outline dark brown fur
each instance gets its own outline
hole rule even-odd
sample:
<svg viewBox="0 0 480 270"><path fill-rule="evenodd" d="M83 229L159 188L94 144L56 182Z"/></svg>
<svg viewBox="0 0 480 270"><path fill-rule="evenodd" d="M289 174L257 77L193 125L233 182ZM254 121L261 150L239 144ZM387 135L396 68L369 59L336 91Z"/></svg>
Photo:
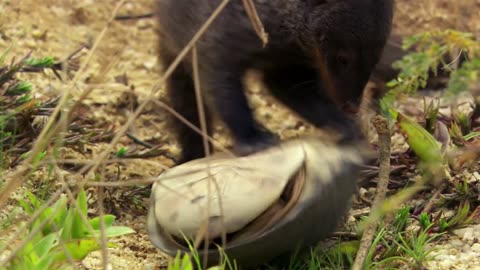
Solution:
<svg viewBox="0 0 480 270"><path fill-rule="evenodd" d="M269 36L269 44L264 48L245 12L242 1L232 0L197 44L201 86L204 91L208 114L215 112L226 125L236 141L236 152L243 155L257 151L278 142L277 138L263 128L255 121L245 95L242 79L246 71L253 68L261 71L266 85L276 98L315 126L333 128L343 135L345 141L351 142L361 137L354 119L350 114L357 111L366 84L372 71L379 59L390 32L394 0L254 0L255 6ZM161 44L160 49L161 60L167 67L204 23L221 1L217 0L157 0ZM172 107L198 127L199 123L192 79L191 57L187 57L170 78L167 87ZM202 157L203 151L201 137L177 119L174 125L176 134L183 151L180 163Z"/></svg>

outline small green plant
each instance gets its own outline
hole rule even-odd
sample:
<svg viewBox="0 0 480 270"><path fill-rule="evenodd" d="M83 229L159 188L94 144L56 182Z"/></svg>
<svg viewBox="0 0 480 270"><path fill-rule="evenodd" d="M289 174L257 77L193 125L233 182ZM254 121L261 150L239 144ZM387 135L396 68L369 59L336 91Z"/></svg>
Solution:
<svg viewBox="0 0 480 270"><path fill-rule="evenodd" d="M386 229L382 228L377 235L374 240L371 247L365 262L365 269L397 269L397 262L403 258L398 252L398 247L388 239L390 235Z"/></svg>
<svg viewBox="0 0 480 270"><path fill-rule="evenodd" d="M423 269L426 262L432 259L431 252L435 250L434 248L427 248L427 245L440 236L441 234L432 233L428 232L433 224L425 228L420 229L419 232L410 231L398 234L398 240L394 240L402 252L408 256L404 257L404 256L398 257L405 263L410 266L414 269Z"/></svg>
<svg viewBox="0 0 480 270"><path fill-rule="evenodd" d="M68 206L66 194L62 194L55 204L49 207L46 207L30 225L28 229L28 233L31 238L27 240L25 244L14 257L10 263L9 269L53 269L66 267L70 261L79 261L86 257L89 253L100 249L101 223L103 219L104 232L107 239L135 232L131 228L120 226L112 226L116 218L112 215L105 215L93 218L88 218L87 210L87 200L86 193L80 189L76 201L76 207ZM32 215L37 211L42 208L43 202L38 199L34 194L27 192L25 200L19 200L19 204L27 214ZM107 247L112 247L113 243L107 242Z"/></svg>
<svg viewBox="0 0 480 270"><path fill-rule="evenodd" d="M185 254L182 256L180 252L178 252L174 259L168 264L168 270L193 270L193 264L189 254Z"/></svg>
<svg viewBox="0 0 480 270"><path fill-rule="evenodd" d="M340 244L335 247L325 251L320 251L316 253L312 252L309 259L307 263L307 267L302 269L310 269L308 270L321 269L342 270L347 268L347 266L353 264L353 254L349 254L346 250L342 250L343 244Z"/></svg>
<svg viewBox="0 0 480 270"><path fill-rule="evenodd" d="M416 184L418 189L422 189L425 183L437 183L446 178L451 178L450 173L450 169L448 166L448 160L446 154L446 149L442 147L441 143L436 140L428 131L412 119L398 112L397 123L400 131L404 134L406 141L410 147L420 159L420 162L418 168L422 170L423 179Z"/></svg>
<svg viewBox="0 0 480 270"><path fill-rule="evenodd" d="M460 226L466 225L472 222L473 221L469 218L470 206L470 202L466 201L459 205L455 215L449 219L447 220L442 219L443 222L441 227L442 231L451 230Z"/></svg>
<svg viewBox="0 0 480 270"><path fill-rule="evenodd" d="M55 64L52 57L47 57L38 59L30 56L30 53L18 61L10 64L5 64L9 50L7 50L0 55L0 153L6 158L0 159L0 169L8 166L9 155L11 151L18 151L20 147L14 147L16 143L21 141L27 136L32 135L31 128L32 117L42 104L40 100L35 99L31 97L32 86L29 82L17 79L17 73L24 71L33 70L37 71L48 68L53 68Z"/></svg>
<svg viewBox="0 0 480 270"><path fill-rule="evenodd" d="M191 270L195 269L200 270L204 269L201 258L199 254L192 243L193 242L184 235L184 241L188 246L190 253L185 253L178 251L176 255L173 260L169 262L167 270ZM235 261L232 262L224 251L222 247L217 245L217 248L222 258L222 262L221 265L213 266L205 270L237 270L238 268Z"/></svg>
<svg viewBox="0 0 480 270"><path fill-rule="evenodd" d="M480 85L480 58L474 58L469 61L465 63L451 75L450 80L448 84L448 89L451 94L457 94L468 89L478 88Z"/></svg>
<svg viewBox="0 0 480 270"><path fill-rule="evenodd" d="M425 246L434 240L442 234L435 232L432 229L436 223L430 220L427 214L421 214L418 219L411 216L411 208L407 206L398 210L393 220L388 223L381 221L377 232L365 259L364 265L364 269L399 269L401 265L416 266L425 264L431 257L429 255L431 251ZM420 229L416 230L411 225L417 222L420 223ZM421 268L412 268L416 270Z"/></svg>
<svg viewBox="0 0 480 270"><path fill-rule="evenodd" d="M433 224L430 217L427 213L421 213L418 218L420 225L423 229L429 228Z"/></svg>
<svg viewBox="0 0 480 270"><path fill-rule="evenodd" d="M407 55L393 64L393 67L400 70L398 77L387 83L387 87L391 90L380 100L381 114L393 120L391 109L394 107L394 102L399 96L414 94L420 88L424 88L427 84L430 70L436 76L439 68L450 73L450 79L447 88L447 96L451 96L467 90L477 88L480 84L480 46L473 34L461 32L453 30L438 30L417 34L404 39L402 48L406 50L415 46L416 51ZM454 54L459 52L468 54L469 59L458 68L454 68L452 63L445 63L446 56Z"/></svg>
<svg viewBox="0 0 480 270"><path fill-rule="evenodd" d="M427 103L424 99L424 104L425 104L424 108L425 120L425 128L429 133L433 133L435 130L437 122L437 120L439 112L439 100L435 105L433 99L427 106Z"/></svg>
<svg viewBox="0 0 480 270"><path fill-rule="evenodd" d="M393 67L402 70L397 78L387 84L394 92L413 93L420 87L425 87L427 82L429 71L437 75L439 67L447 71L451 72L451 77L455 80L451 80L448 88L451 92L456 93L463 91L468 90L471 83L478 83L478 72L480 69L480 46L473 34L452 30L438 30L418 34L404 39L403 48L408 49L414 46L416 47L416 52L407 55L402 59L394 63ZM465 51L470 59L458 69L452 68L451 63L446 63L445 60L447 55L456 53Z"/></svg>
<svg viewBox="0 0 480 270"><path fill-rule="evenodd" d="M120 148L116 153L116 156L120 158L125 156L128 151L128 149L124 147Z"/></svg>
<svg viewBox="0 0 480 270"><path fill-rule="evenodd" d="M463 112L459 112L455 114L454 113L455 121L455 122L459 124L461 129L462 135L464 134L468 134L471 132L471 128L470 117L464 113Z"/></svg>
<svg viewBox="0 0 480 270"><path fill-rule="evenodd" d="M459 125L455 122L453 122L449 131L449 134L451 138L453 143L458 146L464 146L466 141L464 138L463 134Z"/></svg>
<svg viewBox="0 0 480 270"><path fill-rule="evenodd" d="M398 234L402 233L410 220L410 207L404 207L398 211L395 218L392 223L387 227L382 221L365 260L365 269L390 269L389 267L397 262L401 257L398 248L393 240L393 239L398 238Z"/></svg>

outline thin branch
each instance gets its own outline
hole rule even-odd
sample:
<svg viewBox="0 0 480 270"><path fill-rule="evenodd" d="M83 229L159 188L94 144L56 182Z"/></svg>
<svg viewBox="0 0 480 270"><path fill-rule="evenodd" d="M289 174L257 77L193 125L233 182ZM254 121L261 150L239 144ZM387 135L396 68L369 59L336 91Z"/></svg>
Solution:
<svg viewBox="0 0 480 270"><path fill-rule="evenodd" d="M153 145L142 140L137 137L131 133L126 133L127 137L131 139L134 143L138 144L150 149L155 147Z"/></svg>
<svg viewBox="0 0 480 270"><path fill-rule="evenodd" d="M155 99L156 100L152 100L153 102L173 115L183 123L186 125L198 134L204 137L207 137L208 141L218 148L223 152L224 152L233 157L235 156L234 153L229 150L216 141L210 136L207 135L209 134L203 134L203 133L200 128L197 127L181 115L174 110L169 106L163 102L159 100Z"/></svg>
<svg viewBox="0 0 480 270"><path fill-rule="evenodd" d="M377 192L370 215L371 216L375 215L376 211L380 207L386 196L390 172L390 155L391 151L390 147L391 143L391 136L387 120L380 116L378 116L373 119L373 123L378 133L380 146L380 155L379 157L380 161L377 188ZM354 270L362 270L364 267L365 260L374 238L378 223L379 222L372 222L368 224L363 233L359 249L356 256L354 264L352 268Z"/></svg>
<svg viewBox="0 0 480 270"><path fill-rule="evenodd" d="M268 35L265 31L264 27L259 17L254 4L252 0L243 0L244 6L247 14L251 21L255 31L261 40L263 44L264 48L268 42Z"/></svg>
<svg viewBox="0 0 480 270"><path fill-rule="evenodd" d="M135 20L140 19L151 18L155 15L152 13L145 13L147 14L129 15L119 15L115 16L115 20L121 21L128 20Z"/></svg>
<svg viewBox="0 0 480 270"><path fill-rule="evenodd" d="M196 100L198 109L203 142L205 154L207 157L210 156L210 149L208 141L208 132L202 95L199 71L198 56L197 52L196 47L192 47L192 63ZM214 196L218 198L218 206L220 210L220 217L222 225L222 228L225 228L224 213L222 198L219 185L215 177L211 173L210 167L210 163L207 161L206 163L208 175L207 187L208 193L208 199L207 214L210 215L210 208L212 196L210 196L211 188L211 182L213 182L215 187L216 196ZM204 232L204 246L205 250L208 250L209 240L209 230L207 229ZM221 238L222 240L222 247L226 247L226 231L222 230ZM203 260L204 267L205 269L208 262L208 252L205 252ZM206 221L205 228L208 228L209 224L209 217L207 216ZM200 239L201 234L201 233L197 235L197 239Z"/></svg>

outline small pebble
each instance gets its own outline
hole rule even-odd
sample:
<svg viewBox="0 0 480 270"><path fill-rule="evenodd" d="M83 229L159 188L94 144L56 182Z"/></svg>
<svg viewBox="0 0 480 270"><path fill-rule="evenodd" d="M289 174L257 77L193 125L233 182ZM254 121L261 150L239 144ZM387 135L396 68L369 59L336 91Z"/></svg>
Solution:
<svg viewBox="0 0 480 270"><path fill-rule="evenodd" d="M143 30L148 29L152 27L152 23L150 21L146 20L139 20L137 24L136 25L138 29Z"/></svg>
<svg viewBox="0 0 480 270"><path fill-rule="evenodd" d="M443 218L447 219L451 218L456 215L456 212L452 210L447 210L449 211L445 211L442 215Z"/></svg>
<svg viewBox="0 0 480 270"><path fill-rule="evenodd" d="M449 259L450 260L445 260L440 263L440 266L444 269L450 269L450 268L454 263L455 265L455 262Z"/></svg>
<svg viewBox="0 0 480 270"><path fill-rule="evenodd" d="M478 243L476 243L471 246L471 250L474 252L480 253L480 244Z"/></svg>
<svg viewBox="0 0 480 270"><path fill-rule="evenodd" d="M26 40L25 45L30 48L34 48L37 47L37 42L36 44L35 40L31 39L27 39L29 40Z"/></svg>
<svg viewBox="0 0 480 270"><path fill-rule="evenodd" d="M153 69L156 65L156 61L154 60L150 60L152 61L145 61L143 64L144 67L149 71Z"/></svg>
<svg viewBox="0 0 480 270"><path fill-rule="evenodd" d="M462 240L467 241L472 241L473 243L474 236L473 229L469 229L467 230L466 230L462 238Z"/></svg>
<svg viewBox="0 0 480 270"><path fill-rule="evenodd" d="M430 254L432 257L426 264L426 269L433 270L454 269L458 270L463 269L468 270L472 269L476 270L480 270L480 243L474 242L480 234L480 225L474 225L469 227L460 229L454 231L454 235L452 235L446 243L442 245L434 245L434 251Z"/></svg>
<svg viewBox="0 0 480 270"><path fill-rule="evenodd" d="M45 32L38 29L36 29L32 31L32 37L37 38L42 38L42 36L43 36Z"/></svg>
<svg viewBox="0 0 480 270"><path fill-rule="evenodd" d="M452 249L448 249L450 250L448 251L450 255L454 257L458 254L459 254L459 252L457 249L453 248L450 248Z"/></svg>
<svg viewBox="0 0 480 270"><path fill-rule="evenodd" d="M452 247L457 248L461 247L465 244L459 239L455 239L451 241L450 240L450 245L451 243Z"/></svg>

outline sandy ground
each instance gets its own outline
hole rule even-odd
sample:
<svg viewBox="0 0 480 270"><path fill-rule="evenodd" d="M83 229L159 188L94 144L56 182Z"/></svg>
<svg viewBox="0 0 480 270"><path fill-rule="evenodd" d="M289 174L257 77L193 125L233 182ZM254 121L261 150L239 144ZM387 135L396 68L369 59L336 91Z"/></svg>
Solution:
<svg viewBox="0 0 480 270"><path fill-rule="evenodd" d="M157 38L154 33L155 22L152 18L127 21L116 21L110 24L107 31L72 93L75 98L88 89L94 89L83 103L86 107L85 116L114 129L125 123L136 103L151 98L161 98L163 91L150 95L152 89L158 83L160 76L160 65L157 61L156 50ZM0 5L0 52L13 45L10 55L22 56L32 49L35 57L51 56L61 60L83 45L92 46L109 19L115 6L120 1L68 0L1 0ZM145 209L140 202L145 202L147 198L142 193L141 188L121 187L108 190L106 208L119 217L119 223L133 227L138 233L115 240L119 247L110 249L109 259L112 269L159 269L167 263L165 257L152 246L144 232ZM459 0L457 6L446 0L417 1L409 0L398 0L395 21L395 32L409 34L428 29L449 27L472 32L480 36L480 24L471 10L478 10L480 0ZM310 127L264 97L259 89L250 89L250 97L260 119L284 138L311 131ZM160 145L172 153L177 151L165 127L165 112L151 103L129 129L137 137L154 145ZM106 181L118 181L158 175L164 168L174 165L170 159L161 156L147 159L133 159L119 166L107 167ZM44 74L23 74L22 77L29 79L35 87L35 96L48 97L62 94L66 89L66 84L57 79L51 71ZM107 141L93 144L85 144L83 153L64 147L61 152L64 158L70 157L86 161L109 145ZM119 14L143 14L151 11L153 1L149 0L128 1L120 10ZM83 263L86 269L101 269L101 253L92 253ZM82 176L63 168L68 181L78 181ZM125 146L133 147L131 138L123 137L115 149ZM229 144L228 138L217 136L225 145ZM122 83L121 76L128 78L128 83Z"/></svg>

